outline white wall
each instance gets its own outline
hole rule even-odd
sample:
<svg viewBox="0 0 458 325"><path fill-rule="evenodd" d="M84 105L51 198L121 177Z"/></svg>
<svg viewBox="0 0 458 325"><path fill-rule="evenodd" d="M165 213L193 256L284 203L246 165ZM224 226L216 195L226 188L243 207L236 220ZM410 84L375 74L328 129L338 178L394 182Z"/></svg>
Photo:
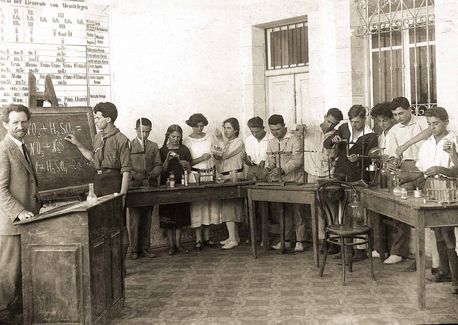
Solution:
<svg viewBox="0 0 458 325"><path fill-rule="evenodd" d="M233 116L238 117L241 110L241 88L239 32L239 1L209 0L190 1L182 0L131 0L119 2L112 7L111 37L112 53L111 65L113 78L112 83L113 100L121 113L116 124L129 137L134 136L135 120L142 115L153 120L153 129L150 139L161 144L167 127L172 124L178 124L182 126L186 135L191 131L184 121L193 113L202 112L211 121L207 131L211 131L215 125L219 126L225 118Z"/></svg>
<svg viewBox="0 0 458 325"><path fill-rule="evenodd" d="M310 107L305 108L312 111L306 116L313 116L313 121L306 121L314 123L320 121L327 110L332 107L340 107L345 114L354 102L354 94L356 90L363 94L363 90L355 88L352 82L352 40L350 12L352 2L348 0L337 0L331 1L317 0L246 0L242 2L241 18L241 54L243 61L244 103L245 111L247 119L254 114L266 117L264 92L265 88L265 80L262 71L265 65L264 44L262 28L272 22L303 16L307 16L309 31L308 35L309 41ZM261 26L258 31L251 26ZM365 100L358 97L359 102Z"/></svg>
<svg viewBox="0 0 458 325"><path fill-rule="evenodd" d="M340 107L345 115L351 105L356 103L367 104L366 76L364 72L364 39L356 36L355 30L359 22L353 0L170 0L135 0L125 1L111 0L112 13L111 34L112 98L120 110L120 117L117 124L129 137L134 135L133 128L135 120L141 115L151 118L155 126L151 138L161 143L166 127L174 122L183 126L186 134L191 130L183 123L193 112L203 112L211 122L206 131L210 131L227 117L236 116L243 126L249 118L257 114L266 118L264 25L299 16L307 16L309 28L309 53L310 107L317 122L330 107ZM458 2L454 0L436 0L437 78L439 104L447 108L451 114L453 128L458 128L458 64L458 53L449 47L458 40ZM242 130L242 137L248 132L245 126Z"/></svg>
<svg viewBox="0 0 458 325"><path fill-rule="evenodd" d="M450 128L458 132L458 53L455 48L458 43L458 2L455 0L436 0L435 4L436 30L436 62L437 84L438 105L446 108L450 116Z"/></svg>

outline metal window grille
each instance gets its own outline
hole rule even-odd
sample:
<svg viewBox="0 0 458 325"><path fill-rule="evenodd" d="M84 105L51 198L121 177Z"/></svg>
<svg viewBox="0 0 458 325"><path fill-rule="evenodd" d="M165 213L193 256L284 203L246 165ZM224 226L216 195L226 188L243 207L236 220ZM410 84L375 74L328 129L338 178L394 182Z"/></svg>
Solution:
<svg viewBox="0 0 458 325"><path fill-rule="evenodd" d="M358 29L358 34L366 36L370 49L371 101L371 105L399 96L403 96L409 99L416 114L423 115L426 109L437 105L437 93L435 55L435 27L434 0L356 0L361 23Z"/></svg>
<svg viewBox="0 0 458 325"><path fill-rule="evenodd" d="M267 29L265 33L266 37L267 67L268 70L287 68L302 66L308 65L309 60L308 53L308 27L305 21L300 23L290 24Z"/></svg>

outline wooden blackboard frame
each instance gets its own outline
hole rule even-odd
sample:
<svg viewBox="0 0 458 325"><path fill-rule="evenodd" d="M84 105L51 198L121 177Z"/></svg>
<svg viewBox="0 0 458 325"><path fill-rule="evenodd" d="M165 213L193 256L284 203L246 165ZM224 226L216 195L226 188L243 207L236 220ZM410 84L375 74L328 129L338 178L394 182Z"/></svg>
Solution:
<svg viewBox="0 0 458 325"><path fill-rule="evenodd" d="M88 183L92 182L92 175L80 175L84 178L85 176L88 180L82 185L73 186L70 184L64 184L69 186L52 188L39 191L40 198L45 202L58 201L64 201L69 199L80 198L88 191ZM31 116L30 122L33 122L35 116L44 115L62 115L80 113L85 114L89 129L91 141L91 147L96 133L96 129L94 121L93 112L91 107L82 106L80 107L54 107L36 108L30 109L32 115ZM2 140L6 133L2 124L0 127L0 135ZM24 139L25 143L31 135L28 135Z"/></svg>

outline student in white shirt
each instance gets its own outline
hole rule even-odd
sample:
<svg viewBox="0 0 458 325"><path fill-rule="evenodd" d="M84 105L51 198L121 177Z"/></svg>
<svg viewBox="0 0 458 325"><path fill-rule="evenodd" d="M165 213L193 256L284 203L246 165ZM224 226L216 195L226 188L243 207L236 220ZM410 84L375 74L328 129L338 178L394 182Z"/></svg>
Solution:
<svg viewBox="0 0 458 325"><path fill-rule="evenodd" d="M335 135L336 131L335 127L343 120L343 115L339 108L330 108L327 112L322 123L318 127L318 125L307 126L304 141L305 149L304 164L304 168L307 173L307 183L315 183L319 178L328 177L333 177L334 171L333 165L331 161L337 157L337 148L332 148L328 149L324 147L323 143L326 139L331 138Z"/></svg>
<svg viewBox="0 0 458 325"><path fill-rule="evenodd" d="M253 166L254 165L264 167L265 164L268 142L272 137L266 133L263 123L263 121L258 115L248 120L247 124L249 128L251 133L245 140L246 159L248 164Z"/></svg>
<svg viewBox="0 0 458 325"><path fill-rule="evenodd" d="M426 118L421 116L417 116L412 113L409 101L404 97L397 97L392 100L391 105L391 109L393 116L397 123L390 130L387 134L386 141L386 148L384 153L391 157L387 165L392 171L397 167L406 172L416 170L415 163L418 158L418 153L423 141L418 141L424 139L431 135L431 131L428 128ZM402 222L396 221L394 223L393 242L390 251L390 256L383 262L386 264L394 264L402 262L402 258L408 256L409 252L409 241L410 227ZM415 182L403 184L408 189L415 189ZM396 166L396 160L400 160L400 166ZM398 154L402 151L402 157Z"/></svg>
<svg viewBox="0 0 458 325"><path fill-rule="evenodd" d="M401 174L401 181L422 181L426 177L430 177L438 175L442 175L450 177L457 177L458 171L455 165L458 161L458 156L456 150L456 135L447 130L449 119L447 111L441 107L435 107L427 110L425 114L427 119L428 125L433 135L425 141L420 149L418 159L416 166L420 172L415 174L411 173ZM439 273L433 277L433 282L452 282L452 293L458 294L458 257L456 253L456 241L454 227L438 227L434 229L436 239L436 243L439 255Z"/></svg>

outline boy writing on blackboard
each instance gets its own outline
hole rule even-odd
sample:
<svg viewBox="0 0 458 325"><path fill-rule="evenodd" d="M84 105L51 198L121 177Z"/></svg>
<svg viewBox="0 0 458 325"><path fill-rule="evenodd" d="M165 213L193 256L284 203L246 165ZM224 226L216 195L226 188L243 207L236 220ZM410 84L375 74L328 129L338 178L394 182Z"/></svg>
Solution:
<svg viewBox="0 0 458 325"><path fill-rule="evenodd" d="M101 131L95 135L93 146L93 150L90 150L81 143L75 135L69 135L64 139L75 145L84 157L94 164L97 172L94 178L95 195L100 196L115 193L126 194L130 178L131 167L130 150L130 143L127 137L121 133L114 123L118 115L116 106L109 102L100 102L93 108L95 125Z"/></svg>
<svg viewBox="0 0 458 325"><path fill-rule="evenodd" d="M162 164L158 146L156 143L147 139L151 131L152 123L148 118L141 118L136 121L136 138L131 140L131 159L132 163L131 182L131 186L136 187L142 186L157 187L158 183L158 178L162 171ZM143 207L129 208L129 213L128 217L129 223L129 236L131 252L131 258L136 259L140 256L144 256L152 258L156 255L149 251L150 245L150 231L152 220L153 206L149 207Z"/></svg>

